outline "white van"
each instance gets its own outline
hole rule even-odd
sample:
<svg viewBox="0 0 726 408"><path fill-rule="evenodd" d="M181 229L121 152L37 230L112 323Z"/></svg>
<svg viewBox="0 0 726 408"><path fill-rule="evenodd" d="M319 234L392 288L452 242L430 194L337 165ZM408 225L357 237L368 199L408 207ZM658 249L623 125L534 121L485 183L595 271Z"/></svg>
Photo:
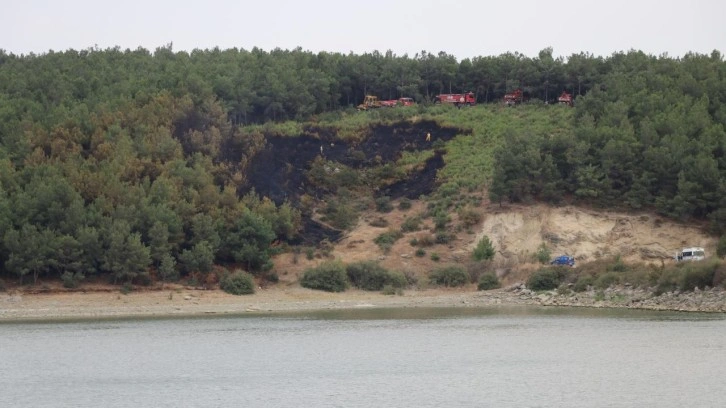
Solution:
<svg viewBox="0 0 726 408"><path fill-rule="evenodd" d="M705 259L705 253L704 248L700 247L690 247L688 248L683 248L676 256L676 261L680 262L681 261L697 261Z"/></svg>

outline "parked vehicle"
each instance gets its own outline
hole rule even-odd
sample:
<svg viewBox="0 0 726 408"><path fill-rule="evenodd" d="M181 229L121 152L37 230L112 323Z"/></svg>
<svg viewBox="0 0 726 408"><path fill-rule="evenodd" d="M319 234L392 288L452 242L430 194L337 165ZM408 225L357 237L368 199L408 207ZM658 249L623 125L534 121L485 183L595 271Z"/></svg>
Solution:
<svg viewBox="0 0 726 408"><path fill-rule="evenodd" d="M555 265L566 266L574 267L575 265L575 258L571 256L566 255L562 255L557 257L550 262L551 265Z"/></svg>
<svg viewBox="0 0 726 408"><path fill-rule="evenodd" d="M462 94L442 94L435 96L433 100L434 104L452 104L457 107L466 106L471 106L476 104L476 98L473 92L470 92Z"/></svg>
<svg viewBox="0 0 726 408"><path fill-rule="evenodd" d="M402 98L391 100L386 100L380 101L380 105L383 107L389 107L406 106L410 106L414 104L413 99L409 97L402 97Z"/></svg>
<svg viewBox="0 0 726 408"><path fill-rule="evenodd" d="M697 261L705 259L705 252L704 248L700 247L687 247L689 248L684 248L679 252L677 254L675 258L677 262L686 261Z"/></svg>
<svg viewBox="0 0 726 408"><path fill-rule="evenodd" d="M379 108L382 106L380 101L379 101L377 96L371 95L366 95L364 100L362 104L358 105L357 109L360 110L367 110L373 108Z"/></svg>
<svg viewBox="0 0 726 408"><path fill-rule="evenodd" d="M504 95L503 103L508 106L512 106L523 103L525 99L524 94L521 89L517 89L510 93Z"/></svg>
<svg viewBox="0 0 726 408"><path fill-rule="evenodd" d="M565 91L563 91L563 92L558 98L558 103L560 104L564 104L568 106L573 106L573 99L572 95Z"/></svg>
<svg viewBox="0 0 726 408"><path fill-rule="evenodd" d="M414 101L412 98L408 97L403 97L398 99L399 104L400 104L403 106L410 106L414 105Z"/></svg>

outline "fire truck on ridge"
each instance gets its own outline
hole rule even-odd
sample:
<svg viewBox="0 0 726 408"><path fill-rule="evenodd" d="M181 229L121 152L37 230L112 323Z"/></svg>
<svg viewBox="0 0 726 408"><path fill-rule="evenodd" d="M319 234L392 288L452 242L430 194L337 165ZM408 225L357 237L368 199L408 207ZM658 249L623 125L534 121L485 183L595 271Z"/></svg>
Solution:
<svg viewBox="0 0 726 408"><path fill-rule="evenodd" d="M524 102L524 95L521 89L516 89L516 90L510 93L504 95L504 104L508 106L513 106L521 103Z"/></svg>
<svg viewBox="0 0 726 408"><path fill-rule="evenodd" d="M412 106L414 103L412 98L408 97L402 97L398 99L380 101L380 105L383 107L410 106Z"/></svg>
<svg viewBox="0 0 726 408"><path fill-rule="evenodd" d="M565 91L563 91L563 92L558 98L558 103L563 104L570 106L573 106L573 99L572 95Z"/></svg>
<svg viewBox="0 0 726 408"><path fill-rule="evenodd" d="M448 104L452 104L457 107L464 106L471 106L476 104L476 98L473 92L470 92L462 94L442 94L435 96L433 100L434 104L444 103Z"/></svg>

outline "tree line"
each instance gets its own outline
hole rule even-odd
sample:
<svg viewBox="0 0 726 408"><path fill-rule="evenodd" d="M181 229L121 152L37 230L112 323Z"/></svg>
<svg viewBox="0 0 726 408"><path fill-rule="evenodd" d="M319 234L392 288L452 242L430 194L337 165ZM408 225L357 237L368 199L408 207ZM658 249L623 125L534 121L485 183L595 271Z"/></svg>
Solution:
<svg viewBox="0 0 726 408"><path fill-rule="evenodd" d="M420 103L432 100L435 95L444 93L475 92L479 102L498 101L505 93L521 88L534 98L552 102L564 89L575 95L583 95L607 72L613 69L614 58L597 57L587 53L573 54L566 59L554 57L552 48L544 49L534 58L515 53L459 60L443 51L436 54L423 51L413 56L375 52L362 54L314 53L300 49L266 51L259 49L212 49L174 52L170 45L151 51L141 48L134 50L120 48L75 50L24 55L8 54L0 49L0 104L6 105L3 119L27 117L46 125L54 123L80 104L91 111L99 104L126 98L142 98L165 90L177 97L188 93L198 100L213 97L220 101L233 124L246 124L274 120L304 120L315 114L358 105L367 93L387 99L410 96Z"/></svg>

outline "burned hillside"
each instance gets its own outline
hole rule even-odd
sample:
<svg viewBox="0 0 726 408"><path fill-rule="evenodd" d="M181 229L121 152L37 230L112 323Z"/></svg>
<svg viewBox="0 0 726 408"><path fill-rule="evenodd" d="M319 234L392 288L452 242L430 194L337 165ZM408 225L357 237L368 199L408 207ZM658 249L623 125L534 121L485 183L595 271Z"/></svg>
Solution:
<svg viewBox="0 0 726 408"><path fill-rule="evenodd" d="M299 207L301 196L306 195L320 199L334 192L324 188L310 179L310 171L317 160L332 164L336 172L338 166L360 173L377 166L393 164L407 151L437 150L433 147L462 133L460 129L440 126L432 121L422 121L417 123L403 122L392 125L382 125L372 126L363 140L351 142L339 139L336 132L329 129L308 127L302 135L294 137L278 136L267 136L264 148L251 158L247 167L245 192L253 189L262 196L269 198L278 204L287 201ZM395 181L368 193L378 195L387 195L394 199L403 197L416 198L423 194L429 194L435 190L437 169L444 167L443 152L438 149L424 165L410 171L404 179ZM304 236L311 224L306 220Z"/></svg>

